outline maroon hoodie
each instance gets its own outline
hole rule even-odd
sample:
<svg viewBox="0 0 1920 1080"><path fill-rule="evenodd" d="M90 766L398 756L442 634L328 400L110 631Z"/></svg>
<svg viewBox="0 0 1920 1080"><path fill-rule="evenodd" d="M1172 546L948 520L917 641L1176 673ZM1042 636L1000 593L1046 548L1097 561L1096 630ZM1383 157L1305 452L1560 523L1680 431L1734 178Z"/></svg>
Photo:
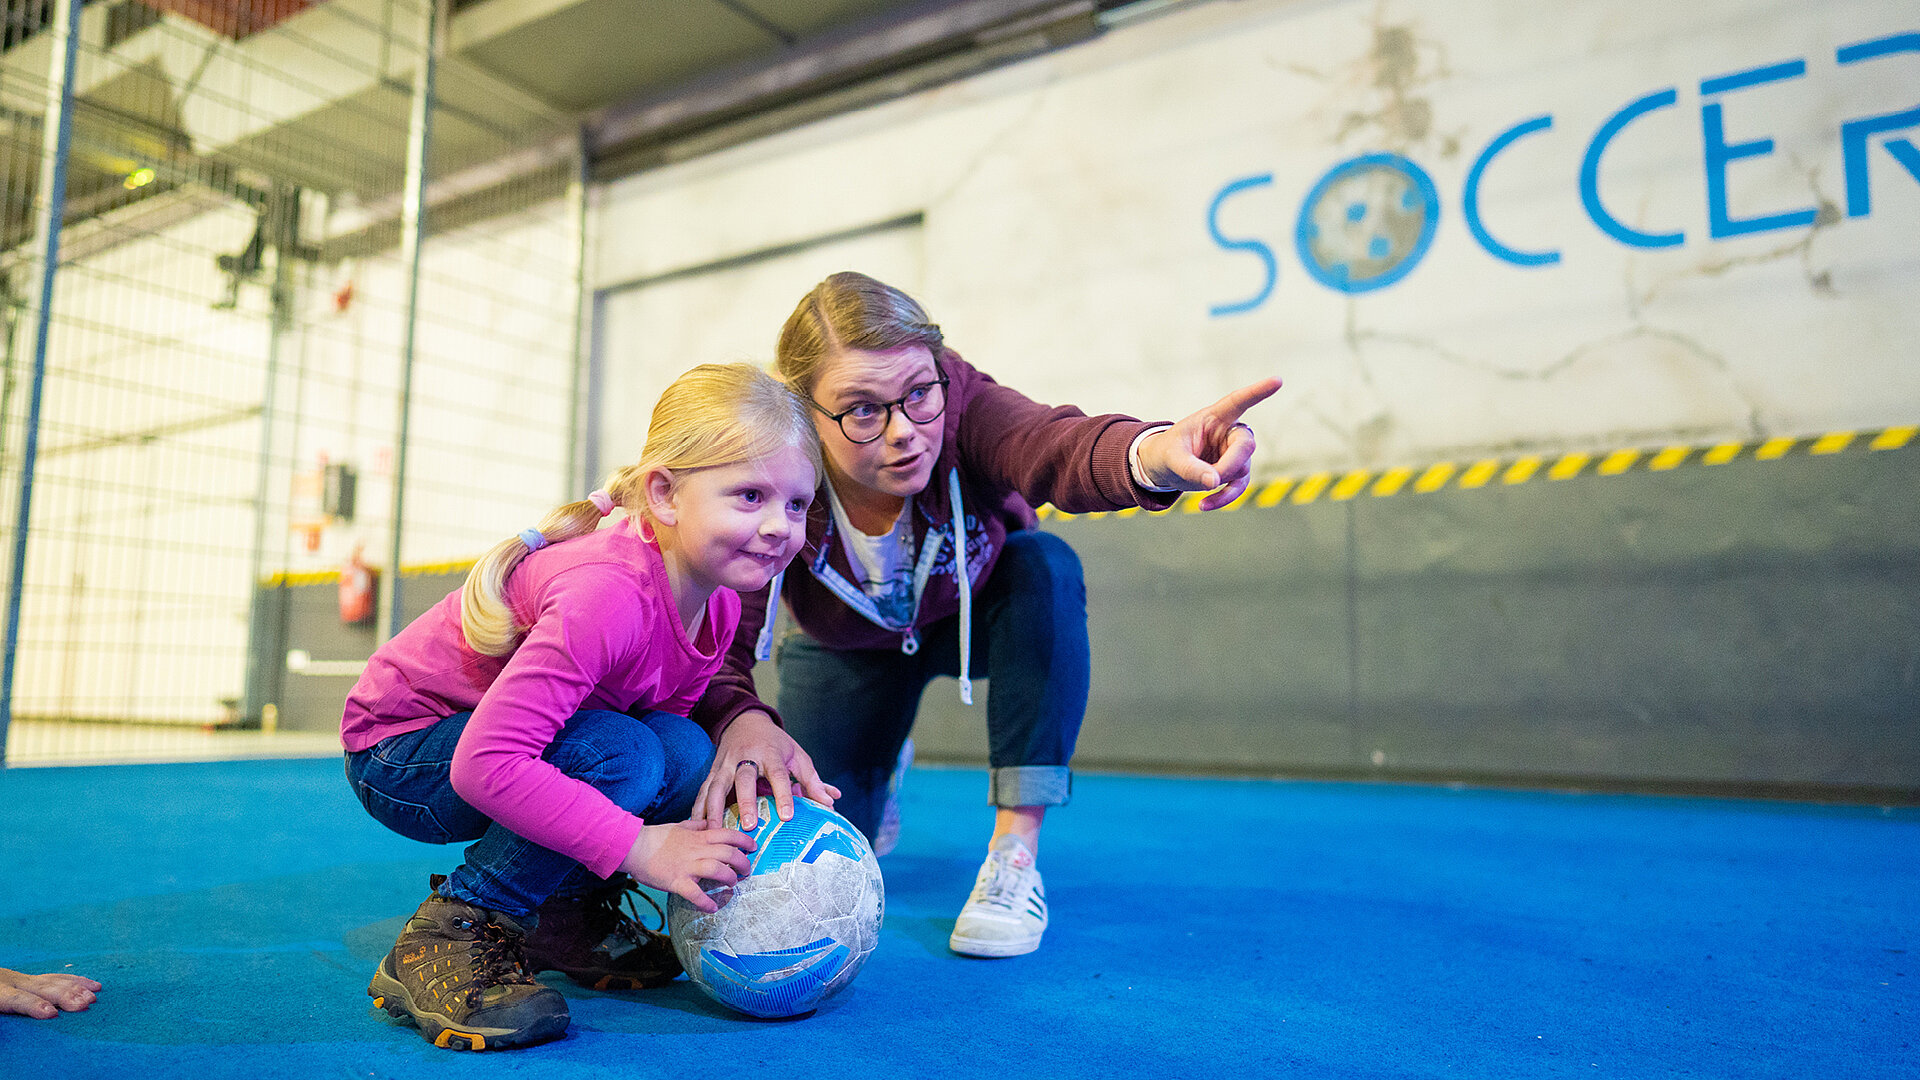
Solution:
<svg viewBox="0 0 1920 1080"><path fill-rule="evenodd" d="M928 486L913 499L913 548L928 565L926 583L910 626L881 625L860 589L823 488L808 514L807 542L777 583L798 626L824 646L835 649L917 648L919 630L959 612L950 493L956 469L966 529L967 579L975 592L990 575L1008 532L1037 526L1033 506L1048 504L1072 514L1133 508L1166 509L1179 494L1146 491L1133 482L1127 456L1132 440L1152 425L1118 414L1091 416L1072 406L1047 406L1001 385L946 349L939 364L950 381L942 447ZM778 713L758 698L752 676L756 647L768 618L768 591L741 595L741 615L728 656L691 715L715 737L740 712L760 708L779 720Z"/></svg>

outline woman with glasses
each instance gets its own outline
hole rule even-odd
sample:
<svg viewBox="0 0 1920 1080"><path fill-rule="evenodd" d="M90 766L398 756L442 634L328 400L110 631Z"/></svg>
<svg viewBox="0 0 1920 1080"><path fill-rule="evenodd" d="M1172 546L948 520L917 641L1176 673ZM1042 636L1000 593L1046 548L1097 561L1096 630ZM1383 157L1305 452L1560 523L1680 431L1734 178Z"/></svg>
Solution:
<svg viewBox="0 0 1920 1080"><path fill-rule="evenodd" d="M946 348L939 328L910 296L871 278L851 272L832 275L804 297L781 331L777 352L779 373L812 405L825 452L826 480L808 521L808 546L767 593L746 596L733 649L693 715L710 730L746 723L748 735L780 725L808 752L821 778L842 792L835 806L883 851L892 844L882 821L924 687L936 675L956 676L962 698L971 703L970 677L992 677L986 710L994 823L987 856L949 942L956 953L1010 957L1035 950L1047 924L1047 906L1035 858L1044 813L1069 798L1071 757L1087 701L1090 666L1084 584L1078 558L1062 539L1037 530L1033 507L1048 503L1071 513L1167 507L1184 491L1207 491L1205 510L1233 502L1249 484L1254 439L1241 414L1279 389L1279 379L1261 380L1174 424L1041 404L999 384ZM718 822L733 795L752 829L753 792L762 781L790 808L791 777L780 774L778 754L721 754L696 804L696 813ZM785 595L795 628L779 645L779 712L759 700L751 675L754 659L768 652L775 602ZM750 747L768 739L735 737L728 745Z"/></svg>

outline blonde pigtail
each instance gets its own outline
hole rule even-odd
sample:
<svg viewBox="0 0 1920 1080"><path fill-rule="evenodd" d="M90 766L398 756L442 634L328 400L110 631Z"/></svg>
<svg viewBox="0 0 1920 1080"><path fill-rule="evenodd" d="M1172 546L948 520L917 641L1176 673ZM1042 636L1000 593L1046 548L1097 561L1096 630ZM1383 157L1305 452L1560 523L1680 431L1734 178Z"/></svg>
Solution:
<svg viewBox="0 0 1920 1080"><path fill-rule="evenodd" d="M502 656L512 651L526 627L517 624L504 597L506 579L522 559L533 550L595 531L606 511L593 496L553 509L536 527L494 545L470 571L461 595L461 629L468 646L481 655ZM609 492L597 492L593 495L608 500L607 511L614 505L623 505L617 495L609 498Z"/></svg>
<svg viewBox="0 0 1920 1080"><path fill-rule="evenodd" d="M644 469L638 464L623 467L617 470L607 479L602 488L616 505L626 508L630 517L638 520L646 518L646 494L644 484Z"/></svg>

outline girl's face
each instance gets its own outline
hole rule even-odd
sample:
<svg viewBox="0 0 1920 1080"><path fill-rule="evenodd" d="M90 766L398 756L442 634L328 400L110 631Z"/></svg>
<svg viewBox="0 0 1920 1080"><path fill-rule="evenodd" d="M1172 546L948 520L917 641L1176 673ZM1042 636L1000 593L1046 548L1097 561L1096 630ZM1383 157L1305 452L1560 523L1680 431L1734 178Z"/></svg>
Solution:
<svg viewBox="0 0 1920 1080"><path fill-rule="evenodd" d="M897 402L918 387L937 381L940 376L929 348L919 344L882 352L845 349L833 353L823 363L811 395L819 409L812 415L823 445L829 471L843 497L858 496L857 487L900 499L914 495L928 487L942 445L944 422L941 418L925 424L914 423L899 407L892 408L882 434L869 443L855 444L828 414L840 414L861 405L885 405Z"/></svg>
<svg viewBox="0 0 1920 1080"><path fill-rule="evenodd" d="M656 529L692 587L703 597L719 586L743 593L765 588L804 545L806 518L818 481L813 463L803 450L789 446L769 456L752 461L675 473L670 480L658 472L649 477L650 512Z"/></svg>

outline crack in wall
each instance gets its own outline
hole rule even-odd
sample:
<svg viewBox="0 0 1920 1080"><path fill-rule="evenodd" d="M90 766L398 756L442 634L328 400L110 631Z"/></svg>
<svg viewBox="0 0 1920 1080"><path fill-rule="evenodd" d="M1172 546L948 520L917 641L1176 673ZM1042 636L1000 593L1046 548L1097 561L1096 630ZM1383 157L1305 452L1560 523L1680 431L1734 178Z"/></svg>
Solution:
<svg viewBox="0 0 1920 1080"><path fill-rule="evenodd" d="M929 194L924 204L929 213L936 207L953 199L957 193L968 185L988 162L1005 152L1006 145L1027 128L1044 107L1051 91L1058 84L1058 75L1051 75L1040 85L1029 90L1027 107L1007 120L1002 127L985 141L979 149L967 156L953 172L951 181L940 190Z"/></svg>
<svg viewBox="0 0 1920 1080"><path fill-rule="evenodd" d="M1642 308L1653 303L1663 292L1679 283L1693 279L1721 277L1738 268L1769 264L1797 257L1801 263L1803 276L1812 295L1819 298L1838 299L1840 294L1833 284L1831 266L1814 267L1813 247L1824 232L1839 224L1844 218L1839 206L1821 187L1818 167L1805 164L1797 155L1789 155L1789 159L1805 178L1815 204L1815 220L1799 240L1762 252L1707 260L1687 269L1661 277L1636 295L1629 280L1628 287L1629 310L1638 319Z"/></svg>
<svg viewBox="0 0 1920 1080"><path fill-rule="evenodd" d="M1384 0L1368 16L1370 40L1367 53L1329 74L1292 65L1293 69L1328 85L1341 112L1329 139L1337 147L1364 134L1369 149L1385 149L1404 156L1434 136L1435 112L1431 100L1417 91L1452 76L1443 44L1423 39L1414 24L1391 21ZM1364 417L1331 429L1355 460L1370 465L1377 462L1396 423L1376 385L1362 346L1375 333L1360 327L1357 299L1350 295L1345 298L1344 341L1370 406ZM1444 159L1458 154L1461 136L1455 133L1442 136L1436 148ZM1343 108L1354 97L1371 97L1379 103L1372 109Z"/></svg>
<svg viewBox="0 0 1920 1080"><path fill-rule="evenodd" d="M1350 66L1350 76L1385 100L1371 111L1348 111L1340 120L1332 141L1344 145L1349 138L1364 132L1373 132L1375 144L1403 155L1414 146L1423 145L1434 132L1435 111L1430 98L1415 95L1418 89L1451 77L1443 44L1422 40L1414 26L1387 22L1384 2L1376 7L1370 18L1371 46L1366 57ZM1458 136L1446 138L1438 148L1444 158L1458 152ZM1433 63L1423 66L1423 52L1434 57Z"/></svg>
<svg viewBox="0 0 1920 1080"><path fill-rule="evenodd" d="M1349 338L1364 386L1373 389L1373 377L1367 369L1363 343L1378 342L1416 349L1469 372L1511 383L1548 383L1599 354L1623 344L1640 340L1664 342L1718 374L1745 414L1738 422L1746 439L1760 439L1770 435L1761 419L1761 407L1741 388L1729 359L1686 333L1644 324L1579 344L1541 367L1529 369L1507 368L1448 348L1433 339L1416 335L1349 328ZM1680 427L1667 426L1613 430L1578 440L1590 447L1605 447L1638 442L1719 437L1725 431L1714 424ZM1474 444L1455 448L1456 452L1492 453L1525 452L1565 447L1563 440L1514 439L1496 443ZM1392 425L1391 415L1382 413L1359 426ZM1362 454L1360 460L1367 464L1379 464L1378 455ZM1357 437L1348 441L1358 450L1364 450Z"/></svg>
<svg viewBox="0 0 1920 1080"><path fill-rule="evenodd" d="M1269 62L1274 68L1323 84L1330 96L1310 114L1321 117L1330 131L1329 142L1338 146L1370 131L1372 147L1403 153L1433 136L1435 112L1430 100L1414 91L1452 76L1443 44L1422 39L1414 26L1389 22L1384 1L1376 6L1368 18L1370 41L1365 55L1327 70L1296 61ZM1461 130L1441 136L1437 149L1442 157L1450 158L1458 154ZM1354 110L1349 102L1371 97L1380 103L1372 109ZM1434 59L1423 64L1423 51Z"/></svg>

